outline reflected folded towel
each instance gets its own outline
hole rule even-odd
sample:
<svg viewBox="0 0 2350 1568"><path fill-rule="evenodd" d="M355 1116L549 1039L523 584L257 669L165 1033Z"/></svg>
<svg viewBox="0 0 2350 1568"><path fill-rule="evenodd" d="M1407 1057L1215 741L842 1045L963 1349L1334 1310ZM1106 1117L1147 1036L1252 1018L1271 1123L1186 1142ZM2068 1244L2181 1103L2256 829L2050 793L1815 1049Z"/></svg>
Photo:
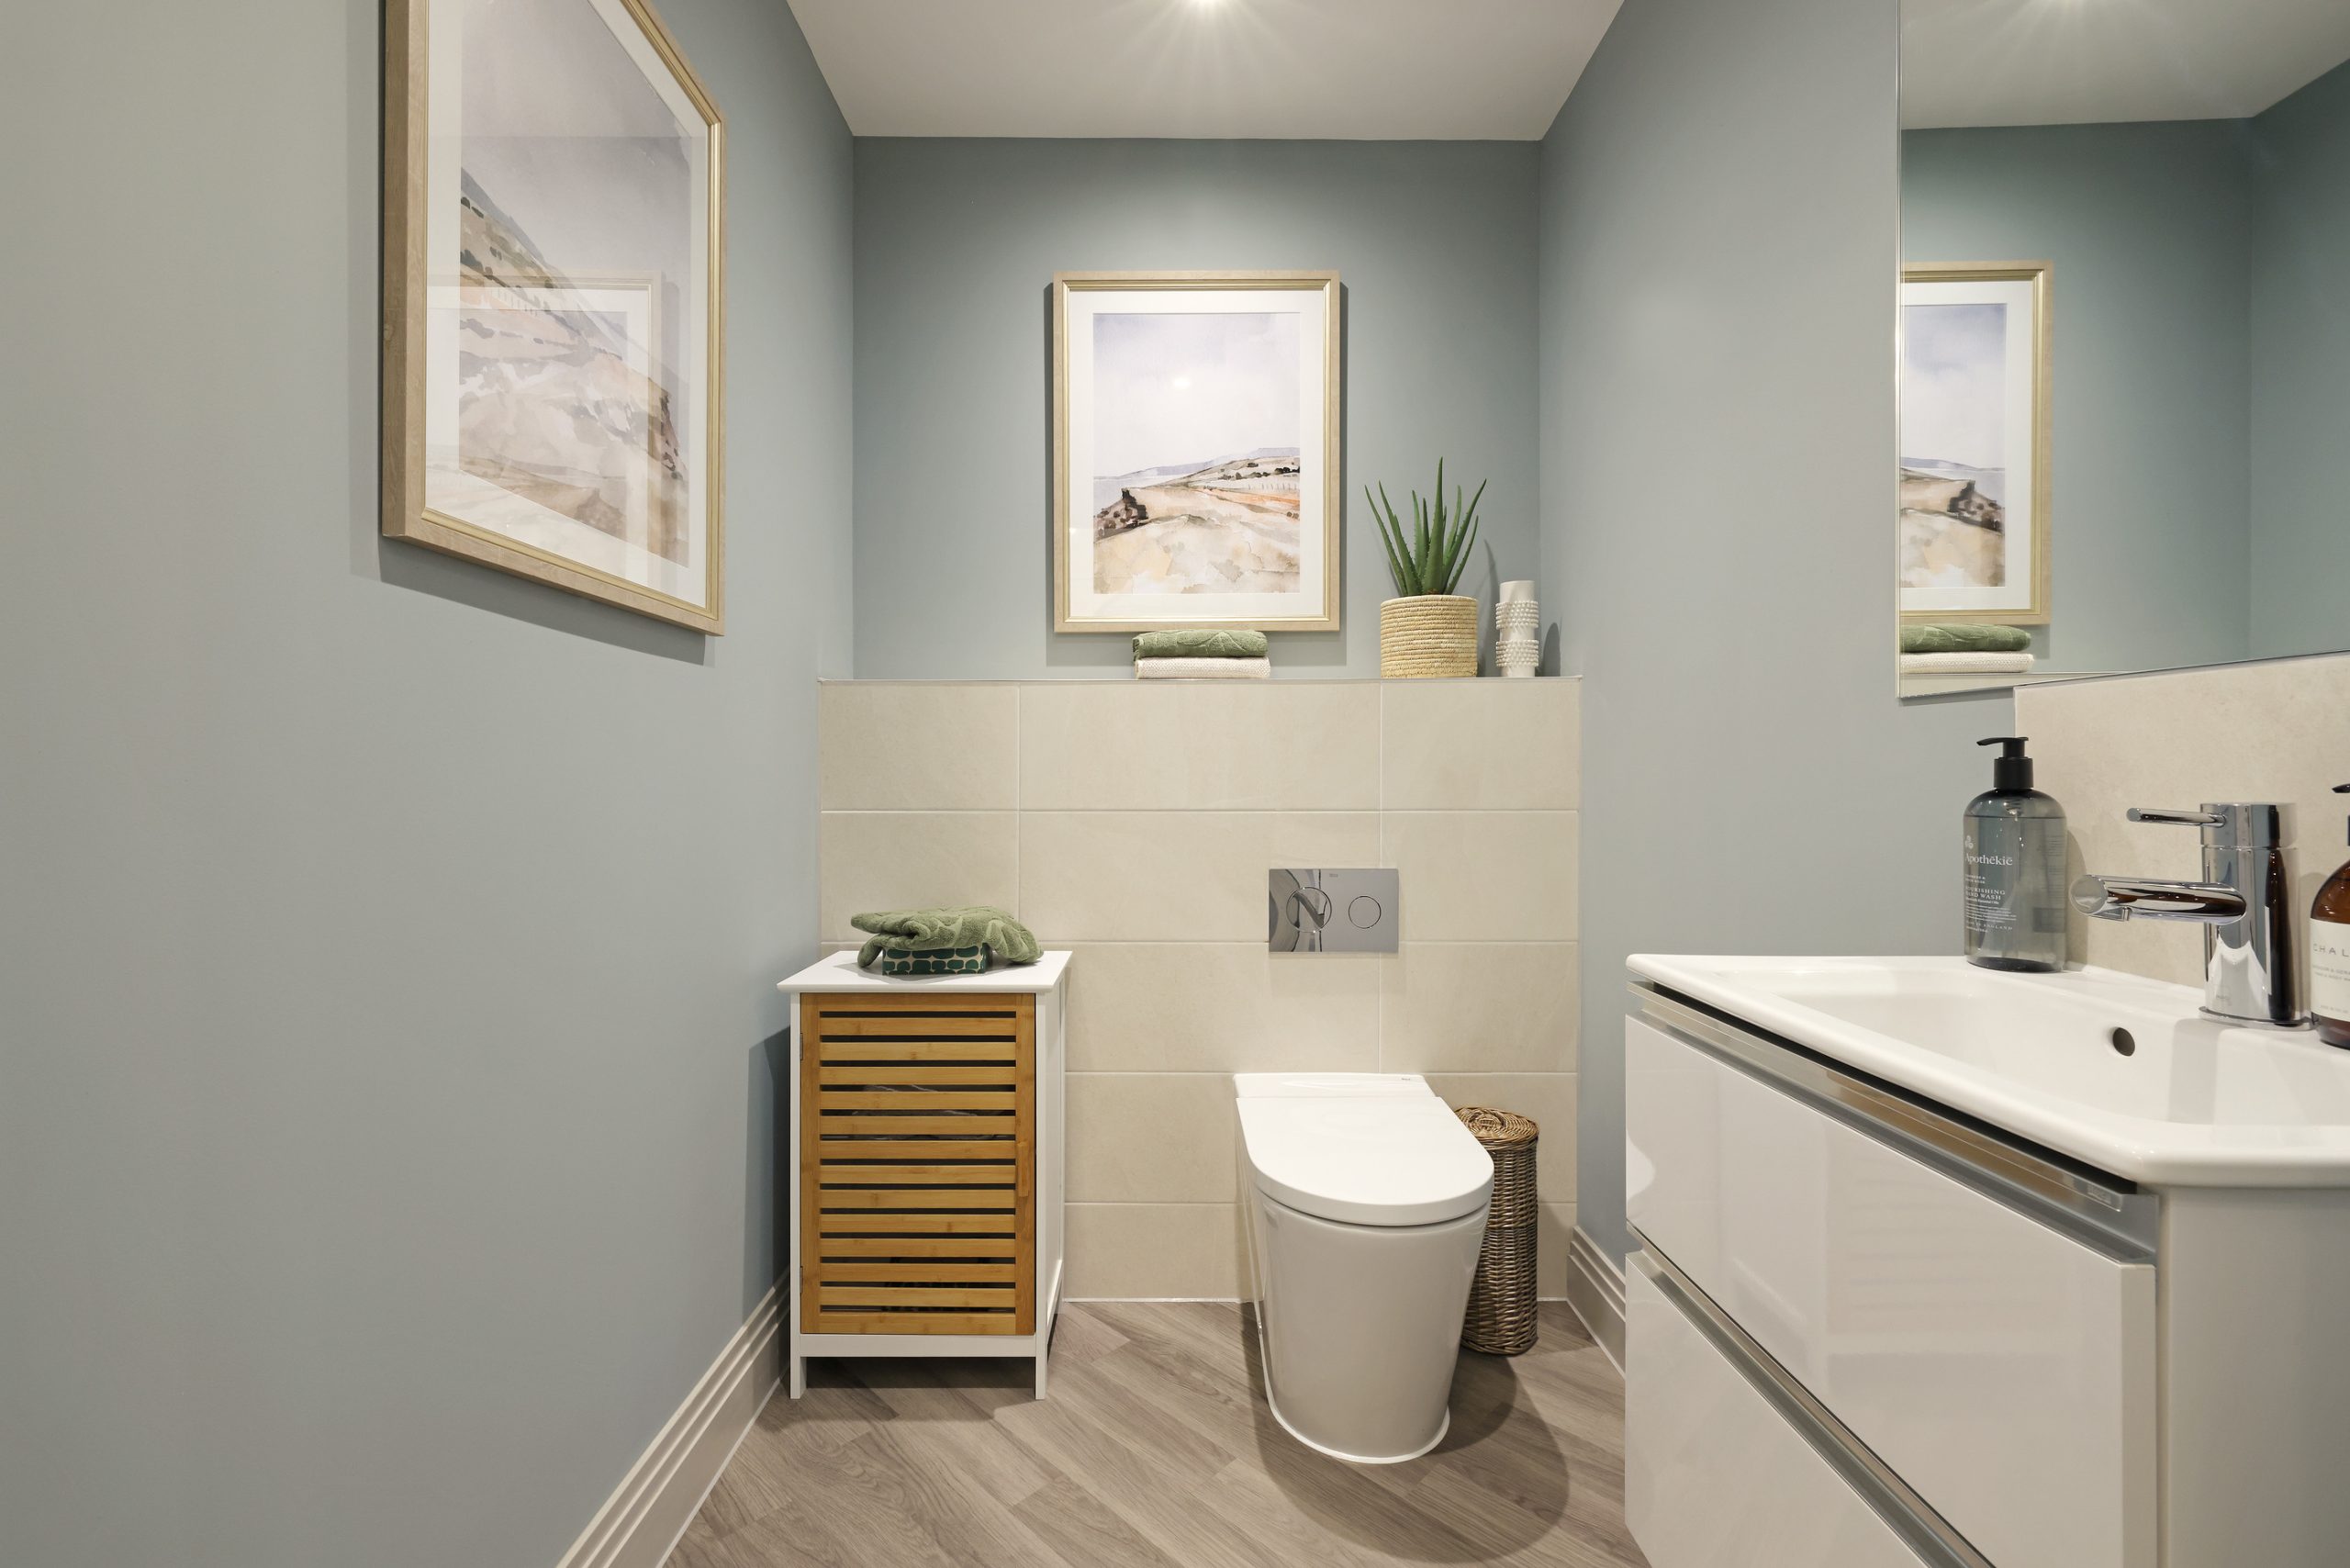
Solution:
<svg viewBox="0 0 2350 1568"><path fill-rule="evenodd" d="M1269 641L1263 633L1256 631L1198 628L1147 632L1134 637L1134 656L1138 660L1177 657L1261 658L1269 654Z"/></svg>
<svg viewBox="0 0 2350 1568"><path fill-rule="evenodd" d="M1137 679L1207 678L1212 679L1263 679L1270 678L1270 660L1262 657L1248 658L1221 656L1162 657L1138 659L1134 666Z"/></svg>
<svg viewBox="0 0 2350 1568"><path fill-rule="evenodd" d="M1955 623L1948 624L1904 624L1900 630L1900 651L1906 654L2020 653L2031 647L2031 632L2020 627L1982 623Z"/></svg>
<svg viewBox="0 0 2350 1568"><path fill-rule="evenodd" d="M885 951L902 953L968 948L984 945L1006 964L1034 963L1041 956L1041 946L1031 931L1005 911L990 906L968 906L898 912L859 913L852 916L851 926L872 935L860 950L858 964L870 969Z"/></svg>
<svg viewBox="0 0 2350 1568"><path fill-rule="evenodd" d="M1956 653L1905 654L1898 656L1898 667L1901 674L2025 674L2033 669L2034 656L2028 653L1970 652Z"/></svg>

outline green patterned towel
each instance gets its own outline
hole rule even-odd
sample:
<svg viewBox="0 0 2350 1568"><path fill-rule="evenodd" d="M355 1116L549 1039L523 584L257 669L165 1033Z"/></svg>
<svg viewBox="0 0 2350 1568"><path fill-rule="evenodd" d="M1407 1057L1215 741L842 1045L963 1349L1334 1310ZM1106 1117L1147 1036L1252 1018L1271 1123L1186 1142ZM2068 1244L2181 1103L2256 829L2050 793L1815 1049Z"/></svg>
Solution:
<svg viewBox="0 0 2350 1568"><path fill-rule="evenodd" d="M1134 637L1134 655L1138 660L1167 657L1216 657L1254 658L1267 656L1270 642L1262 632L1205 629L1146 632Z"/></svg>
<svg viewBox="0 0 2350 1568"><path fill-rule="evenodd" d="M923 953L986 946L1008 965L1032 963L1041 956L1041 946L1031 932L1005 911L989 906L864 913L852 916L852 926L872 935L860 950L858 966L870 969L884 952Z"/></svg>
<svg viewBox="0 0 2350 1568"><path fill-rule="evenodd" d="M990 968L988 949L982 945L967 947L927 949L901 952L885 948L878 957L878 972L886 976L911 976L983 973Z"/></svg>
<svg viewBox="0 0 2350 1568"><path fill-rule="evenodd" d="M2028 651L2031 644L2031 633L2024 628L1984 623L1957 623L1950 624L1904 624L1900 630L1900 652L1907 654L1971 653L2013 653Z"/></svg>

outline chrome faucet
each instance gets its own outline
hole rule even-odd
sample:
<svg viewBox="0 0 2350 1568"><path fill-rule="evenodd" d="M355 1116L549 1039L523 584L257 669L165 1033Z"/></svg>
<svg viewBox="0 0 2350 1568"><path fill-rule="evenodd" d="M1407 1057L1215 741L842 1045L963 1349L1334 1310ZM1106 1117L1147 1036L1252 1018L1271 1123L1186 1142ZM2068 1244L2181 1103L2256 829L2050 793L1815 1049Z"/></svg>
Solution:
<svg viewBox="0 0 2350 1568"><path fill-rule="evenodd" d="M2139 918L2194 922L2203 926L2207 1015L2233 1024L2282 1028L2305 1027L2300 957L2292 937L2291 887L2281 852L2285 835L2284 809L2267 802L2206 803L2197 812L2132 809L2126 814L2132 823L2190 825L2201 829L2202 881L2187 882L2087 874L2076 880L2071 892L2075 905L2091 917L2114 920Z"/></svg>

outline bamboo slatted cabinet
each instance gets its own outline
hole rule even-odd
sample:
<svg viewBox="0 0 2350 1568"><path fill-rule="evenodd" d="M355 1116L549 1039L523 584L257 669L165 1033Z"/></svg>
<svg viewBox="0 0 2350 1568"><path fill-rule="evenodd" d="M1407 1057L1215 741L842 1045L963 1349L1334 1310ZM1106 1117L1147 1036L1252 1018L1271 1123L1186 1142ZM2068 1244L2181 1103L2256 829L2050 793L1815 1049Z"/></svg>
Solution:
<svg viewBox="0 0 2350 1568"><path fill-rule="evenodd" d="M855 953L834 954L779 984L799 1000L792 1050L793 1100L788 1167L794 1230L785 1372L791 1397L802 1395L809 1357L1033 1357L1036 1396L1045 1396L1048 1344L1060 1297L1064 1245L1064 1009L1069 952L1047 951L1037 963L969 975L887 978L856 968Z"/></svg>

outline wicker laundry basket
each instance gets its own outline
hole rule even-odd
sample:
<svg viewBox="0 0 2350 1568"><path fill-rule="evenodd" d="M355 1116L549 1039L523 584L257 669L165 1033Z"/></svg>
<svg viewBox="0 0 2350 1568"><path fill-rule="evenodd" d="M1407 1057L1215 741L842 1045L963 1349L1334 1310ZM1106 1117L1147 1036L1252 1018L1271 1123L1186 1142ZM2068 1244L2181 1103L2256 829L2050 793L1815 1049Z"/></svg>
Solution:
<svg viewBox="0 0 2350 1568"><path fill-rule="evenodd" d="M1489 1108L1467 1106L1458 1108L1457 1115L1492 1156L1494 1166L1494 1181L1486 1231L1463 1325L1461 1342L1468 1349L1490 1354L1516 1355L1532 1349L1537 1339L1538 1124L1524 1115Z"/></svg>

